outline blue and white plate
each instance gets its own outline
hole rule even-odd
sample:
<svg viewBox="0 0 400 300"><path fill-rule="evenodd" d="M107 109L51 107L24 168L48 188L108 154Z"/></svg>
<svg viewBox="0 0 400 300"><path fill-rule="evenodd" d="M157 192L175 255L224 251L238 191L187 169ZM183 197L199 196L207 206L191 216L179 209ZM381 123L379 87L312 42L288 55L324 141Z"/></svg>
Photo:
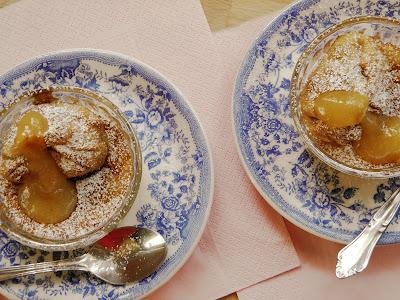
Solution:
<svg viewBox="0 0 400 300"><path fill-rule="evenodd" d="M330 168L307 152L297 133L290 115L289 102L290 79L296 62L305 47L320 33L329 27L351 17L365 15L374 15L395 18L400 18L400 2L395 0L304 0L296 3L283 12L271 23L265 29L252 45L240 69L236 82L233 101L233 117L236 137L240 153L246 169L253 183L268 202L285 217L305 230L327 239L339 242L347 242L359 233L390 193L400 186L400 178L385 180L367 180L344 175ZM397 216L380 241L381 244L400 243L400 215Z"/></svg>
<svg viewBox="0 0 400 300"><path fill-rule="evenodd" d="M24 277L0 283L0 292L13 297L28 299L132 299L141 298L164 283L180 268L190 255L202 234L210 211L213 191L213 170L208 144L200 123L190 106L178 90L155 70L136 60L119 54L94 50L73 50L43 56L22 64L0 77L0 106L4 106L10 101L29 90L35 90L52 86L72 86L90 89L112 101L119 106L136 130L143 154L143 175L139 194L132 208L121 225L138 225L156 230L164 236L168 245L168 257L156 273L138 283L120 287L109 285L86 273L76 272L64 272ZM78 253L58 252L51 253L29 248L9 239L6 234L0 231L0 267L63 258Z"/></svg>

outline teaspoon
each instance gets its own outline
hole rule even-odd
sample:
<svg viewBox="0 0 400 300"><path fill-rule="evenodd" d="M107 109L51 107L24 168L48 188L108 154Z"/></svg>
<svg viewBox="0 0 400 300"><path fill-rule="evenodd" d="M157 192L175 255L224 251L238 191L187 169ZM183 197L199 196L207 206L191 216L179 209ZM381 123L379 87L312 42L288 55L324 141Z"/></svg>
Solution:
<svg viewBox="0 0 400 300"><path fill-rule="evenodd" d="M90 272L101 279L109 283L116 285L122 285L127 283L139 281L154 272L165 259L167 251L166 243L163 237L158 233L148 229L136 227L122 227L114 230L93 245L87 253L81 256L74 258L62 260L9 267L0 269L0 281L22 276L46 272L51 272L67 270L77 270Z"/></svg>
<svg viewBox="0 0 400 300"><path fill-rule="evenodd" d="M368 264L373 251L378 241L389 225L396 214L400 206L400 189L397 189L383 205L379 209L361 233L351 242L339 252L337 257L336 274L337 278L346 278L362 271L366 268Z"/></svg>

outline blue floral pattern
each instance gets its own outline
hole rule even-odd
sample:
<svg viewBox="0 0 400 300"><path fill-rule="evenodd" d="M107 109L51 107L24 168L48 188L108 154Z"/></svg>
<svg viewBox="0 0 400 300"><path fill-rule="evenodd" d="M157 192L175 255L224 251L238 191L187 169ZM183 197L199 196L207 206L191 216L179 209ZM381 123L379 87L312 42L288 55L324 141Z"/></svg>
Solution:
<svg viewBox="0 0 400 300"><path fill-rule="evenodd" d="M277 209L284 215L303 228L326 238L338 241L349 241L361 230L392 191L400 185L399 179L379 180L363 180L338 173L309 154L300 140L290 116L289 97L290 79L297 59L308 44L320 33L327 28L347 18L360 15L376 15L396 18L400 18L400 2L392 0L363 0L345 1L305 0L297 3L284 12L268 26L252 46L245 59L236 82L233 109L235 129L240 151L248 171L262 195ZM400 225L398 215L393 224L381 239L379 243L391 243L400 242Z"/></svg>
<svg viewBox="0 0 400 300"><path fill-rule="evenodd" d="M138 225L156 230L162 234L168 243L168 257L158 271L138 283L121 287L113 287L84 272L62 272L19 278L1 283L1 288L11 294L24 299L50 299L55 297L99 299L131 299L143 296L165 281L190 254L206 222L212 199L213 176L209 150L203 133L196 118L181 95L159 74L138 62L118 55L96 51L72 51L59 53L36 59L19 66L12 71L0 77L0 105L4 107L24 92L54 86L71 86L89 89L101 94L119 106L130 123L135 127L143 155L143 173L140 191L133 207L125 219L124 224ZM82 254L83 250L50 253L29 248L9 239L6 234L0 231L0 266L5 266L65 258Z"/></svg>

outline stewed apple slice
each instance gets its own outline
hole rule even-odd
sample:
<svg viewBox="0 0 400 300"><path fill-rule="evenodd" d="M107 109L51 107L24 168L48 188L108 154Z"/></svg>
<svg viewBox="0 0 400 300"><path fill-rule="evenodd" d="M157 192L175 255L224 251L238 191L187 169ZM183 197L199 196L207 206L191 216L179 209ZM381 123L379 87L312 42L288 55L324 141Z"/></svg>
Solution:
<svg viewBox="0 0 400 300"><path fill-rule="evenodd" d="M362 135L360 140L354 143L355 152L364 160L375 164L380 164L400 162L400 117L390 117L376 114L371 112L367 112L365 118L361 121L362 131Z"/></svg>
<svg viewBox="0 0 400 300"><path fill-rule="evenodd" d="M369 104L369 98L366 96L354 91L348 91L338 90L336 91L331 91L320 94L315 101L314 108L316 117L332 128L342 128L359 124L365 115Z"/></svg>

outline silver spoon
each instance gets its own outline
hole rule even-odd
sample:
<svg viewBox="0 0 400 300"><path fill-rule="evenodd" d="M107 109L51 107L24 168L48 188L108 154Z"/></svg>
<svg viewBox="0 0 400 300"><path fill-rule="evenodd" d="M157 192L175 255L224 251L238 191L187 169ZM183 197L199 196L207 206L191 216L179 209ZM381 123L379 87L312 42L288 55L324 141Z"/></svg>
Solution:
<svg viewBox="0 0 400 300"><path fill-rule="evenodd" d="M120 285L141 280L154 272L165 259L167 251L166 243L163 237L158 233L148 229L136 227L122 227L114 230L105 237L94 244L86 254L75 258L55 261L9 267L0 269L0 281L31 274L69 270L77 270L90 272L101 279L111 284Z"/></svg>
<svg viewBox="0 0 400 300"><path fill-rule="evenodd" d="M337 257L336 274L337 278L346 278L364 270L367 266L373 251L379 239L391 222L400 206L400 189L397 189L383 205L379 209L368 224L360 234L351 242L339 252Z"/></svg>

